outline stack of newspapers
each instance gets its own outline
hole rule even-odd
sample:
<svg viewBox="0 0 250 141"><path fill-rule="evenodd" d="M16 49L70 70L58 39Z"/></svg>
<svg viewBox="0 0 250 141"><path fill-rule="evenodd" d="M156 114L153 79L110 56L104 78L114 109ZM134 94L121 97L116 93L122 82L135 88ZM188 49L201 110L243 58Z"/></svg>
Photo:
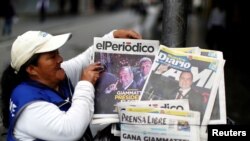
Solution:
<svg viewBox="0 0 250 141"><path fill-rule="evenodd" d="M95 111L92 124L100 125L114 123L111 131L114 135L121 136L121 140L169 140L174 139L195 141L203 140L207 140L207 124L226 124L226 112L224 76L224 66L225 62L222 52L213 50L208 50L197 47L170 48L159 44L159 41L155 40L112 39L98 38L94 39L94 56L93 61L98 61L103 64L104 70L99 80L96 85L95 98ZM147 75L142 75L146 67L150 67L150 70ZM152 63L150 66L146 63L142 65L145 60ZM146 81L140 81L142 77Z"/></svg>
<svg viewBox="0 0 250 141"><path fill-rule="evenodd" d="M129 106L122 104L118 104L118 110L120 123L120 127L121 133L120 131L121 140L127 141L132 140L185 140L196 141L200 140L200 113L195 111L185 110L178 110L162 108L151 107Z"/></svg>

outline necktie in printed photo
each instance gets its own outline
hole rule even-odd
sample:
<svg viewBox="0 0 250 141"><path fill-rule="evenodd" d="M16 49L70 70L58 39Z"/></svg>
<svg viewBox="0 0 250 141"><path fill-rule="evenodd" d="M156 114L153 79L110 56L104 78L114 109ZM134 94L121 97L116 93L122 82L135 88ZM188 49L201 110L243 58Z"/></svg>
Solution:
<svg viewBox="0 0 250 141"><path fill-rule="evenodd" d="M180 91L179 89L178 94L176 98L177 99L181 99L183 97L181 89Z"/></svg>

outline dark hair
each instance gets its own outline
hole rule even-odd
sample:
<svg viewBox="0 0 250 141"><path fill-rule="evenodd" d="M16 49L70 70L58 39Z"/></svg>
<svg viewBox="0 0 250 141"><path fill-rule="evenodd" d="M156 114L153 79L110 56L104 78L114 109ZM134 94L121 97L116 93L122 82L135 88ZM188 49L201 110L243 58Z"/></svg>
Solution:
<svg viewBox="0 0 250 141"><path fill-rule="evenodd" d="M182 71L180 75L180 77L185 73L187 73L191 75L192 81L193 79L193 73L190 71Z"/></svg>
<svg viewBox="0 0 250 141"><path fill-rule="evenodd" d="M140 59L139 64L139 65L143 65L141 64L147 61L152 63L152 60L148 57L144 57Z"/></svg>
<svg viewBox="0 0 250 141"><path fill-rule="evenodd" d="M26 69L29 65L33 65L37 66L39 57L40 57L40 54L35 54L23 65L21 67L18 73L16 74L14 69L9 64L8 66L4 71L2 75L1 82L1 92L2 110L2 118L3 126L6 128L10 127L9 126L9 103L11 95L12 92L14 88L22 82L28 79L29 77L27 71L26 73Z"/></svg>

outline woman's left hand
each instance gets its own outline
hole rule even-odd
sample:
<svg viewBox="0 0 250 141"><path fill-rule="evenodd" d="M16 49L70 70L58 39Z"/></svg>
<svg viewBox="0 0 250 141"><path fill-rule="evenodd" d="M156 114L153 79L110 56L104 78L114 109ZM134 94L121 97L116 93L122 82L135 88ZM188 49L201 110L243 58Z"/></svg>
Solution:
<svg viewBox="0 0 250 141"><path fill-rule="evenodd" d="M115 38L122 38L137 39L142 39L142 36L138 33L132 30L119 29L113 32L114 39Z"/></svg>

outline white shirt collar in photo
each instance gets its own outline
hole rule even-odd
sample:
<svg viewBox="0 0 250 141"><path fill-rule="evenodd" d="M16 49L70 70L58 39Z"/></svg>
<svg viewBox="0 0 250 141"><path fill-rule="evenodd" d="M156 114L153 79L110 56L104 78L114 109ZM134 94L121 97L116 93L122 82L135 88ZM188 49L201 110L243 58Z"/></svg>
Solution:
<svg viewBox="0 0 250 141"><path fill-rule="evenodd" d="M124 89L124 90L128 90L126 89L133 83L133 79L129 84L130 85L127 85Z"/></svg>
<svg viewBox="0 0 250 141"><path fill-rule="evenodd" d="M179 90L182 91L182 96L184 97L191 89L192 88L184 89L184 90L180 88Z"/></svg>

